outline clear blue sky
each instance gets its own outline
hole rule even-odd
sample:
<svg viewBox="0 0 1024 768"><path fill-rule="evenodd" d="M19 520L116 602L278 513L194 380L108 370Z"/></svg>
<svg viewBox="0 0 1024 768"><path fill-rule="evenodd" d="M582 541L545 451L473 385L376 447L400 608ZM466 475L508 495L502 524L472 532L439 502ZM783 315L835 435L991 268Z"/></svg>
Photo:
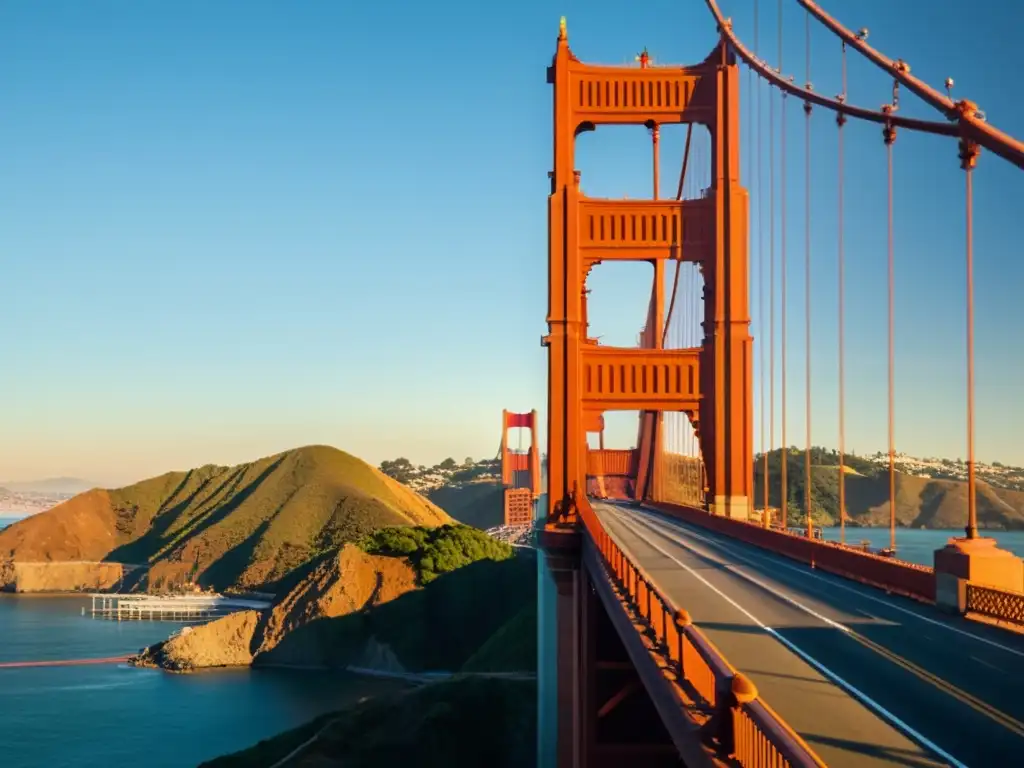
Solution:
<svg viewBox="0 0 1024 768"><path fill-rule="evenodd" d="M0 5L0 264L4 285L0 305L0 480L69 474L111 484L208 462L235 463L308 442L332 443L374 462L401 454L423 463L496 452L500 410L545 407L546 203L552 93L544 81L561 14L567 15L572 48L581 59L621 64L645 45L660 62L695 63L714 45L714 29L703 2L602 0L503 4L237 0L154 2L21 1ZM953 145L902 134L897 145L898 447L917 454L963 455L962 183ZM1019 238L1024 195L1021 173L984 154L976 181L977 228L979 448L981 458L1023 463L1021 385L1024 269ZM1011 31L1024 25L1024 6L1004 2L998 14L965 16L962 3L862 0L829 4L845 23L871 28L871 40L937 86L949 74L1000 128L1024 137L1024 110ZM848 142L849 446L865 453L885 447L885 270L884 159L877 127L851 129ZM835 131L825 113L815 112L813 171L814 401L815 443L834 445ZM803 125L798 103L789 108L788 237L790 316L791 442L803 441ZM644 196L649 189L648 141L643 130L606 129L580 138L579 164L590 194ZM592 329L611 342L632 340L643 319L649 266L596 269ZM838 93L838 46L816 31L811 76L817 90ZM859 62L850 73L851 100L875 108L890 96L885 77ZM794 1L785 0L785 68L804 78L803 18ZM761 50L775 59L776 3L762 4ZM723 2L743 37L752 43L750 3ZM630 446L636 426L619 418L608 442ZM665 131L666 168L678 162L681 132ZM905 95L903 111L926 114Z"/></svg>

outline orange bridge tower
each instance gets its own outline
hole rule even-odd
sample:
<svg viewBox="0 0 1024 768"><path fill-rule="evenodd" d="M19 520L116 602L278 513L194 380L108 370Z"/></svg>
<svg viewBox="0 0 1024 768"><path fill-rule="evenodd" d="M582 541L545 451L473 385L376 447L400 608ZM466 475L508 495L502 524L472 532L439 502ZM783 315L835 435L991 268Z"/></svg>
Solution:
<svg viewBox="0 0 1024 768"><path fill-rule="evenodd" d="M664 411L684 411L697 426L707 476L709 511L742 519L749 517L753 485L753 370L748 297L748 196L739 179L739 110L738 67L725 46L720 44L704 62L692 67L622 67L587 65L572 54L563 22L548 80L554 87L554 157L549 204L549 333L542 340L549 357L548 438L550 523L575 523L577 498L586 492L586 432L597 427L605 410L637 410L653 416ZM602 346L586 336L586 278L592 267L604 261L644 261L656 264L656 279L670 258L697 263L705 280L703 344L694 349L620 348ZM676 122L705 125L712 138L712 179L707 196L697 200L612 200L587 197L580 189L580 173L574 169L575 136L604 124L629 124L651 128ZM650 329L659 328L664 316L662 301L652 301Z"/></svg>
<svg viewBox="0 0 1024 768"><path fill-rule="evenodd" d="M532 525L534 504L540 495L540 466L539 445L537 439L537 427L538 419L536 410L526 413L513 413L503 409L503 423L500 455L502 476L504 509L504 524L508 526L525 526ZM526 452L511 450L508 444L508 431L514 428L530 429L530 446Z"/></svg>
<svg viewBox="0 0 1024 768"><path fill-rule="evenodd" d="M733 56L721 42L704 61L692 67L656 67L643 55L639 67L587 65L571 53L563 18L548 79L554 98L554 153L549 202L549 269L548 332L541 342L548 349L548 516L540 538L549 577L541 578L541 611L553 622L554 693L538 698L539 710L556 714L553 735L539 737L538 750L562 768L624 764L677 765L679 757L661 726L659 702L643 694L621 632L602 605L586 563L594 559L593 548L580 533L580 510L587 501L587 433L601 431L605 411L641 411L641 441L634 460L603 451L594 473L635 479L634 496L643 500L658 465L660 413L685 412L696 427L706 475L706 503L711 513L742 519L749 517L753 493L753 341L749 332L747 231L748 197L739 180L739 73ZM635 125L656 131L661 124L703 125L711 135L711 183L705 195L695 200L614 200L586 197L573 160L576 136L606 124ZM638 348L606 347L587 334L587 276L594 265L610 260L654 263L655 285L644 336ZM697 263L705 283L701 346L687 349L663 349L660 337L664 321L664 266L669 259ZM605 483L598 483L597 495L613 495Z"/></svg>

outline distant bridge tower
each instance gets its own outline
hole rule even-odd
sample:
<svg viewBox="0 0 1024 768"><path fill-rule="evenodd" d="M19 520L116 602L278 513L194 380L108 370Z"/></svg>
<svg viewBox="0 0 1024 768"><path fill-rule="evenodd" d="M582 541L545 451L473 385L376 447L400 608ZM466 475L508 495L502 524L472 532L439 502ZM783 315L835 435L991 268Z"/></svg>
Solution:
<svg viewBox="0 0 1024 768"><path fill-rule="evenodd" d="M539 445L537 439L537 410L526 413L513 413L503 409L503 419L501 449L500 455L501 459L502 483L504 487L504 524L511 526L524 526L533 524L534 505L540 494L540 468ZM508 443L508 431L513 428L524 428L530 430L530 445L526 453L510 450Z"/></svg>

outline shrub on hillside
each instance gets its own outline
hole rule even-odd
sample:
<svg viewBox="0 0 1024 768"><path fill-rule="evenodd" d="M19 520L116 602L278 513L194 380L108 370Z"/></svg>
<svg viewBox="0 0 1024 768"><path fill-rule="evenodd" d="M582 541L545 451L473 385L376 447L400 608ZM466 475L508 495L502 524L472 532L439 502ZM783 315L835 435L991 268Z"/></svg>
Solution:
<svg viewBox="0 0 1024 768"><path fill-rule="evenodd" d="M394 460L388 460L382 461L379 467L380 471L397 481L406 484L417 475L417 470L408 459L401 457Z"/></svg>
<svg viewBox="0 0 1024 768"><path fill-rule="evenodd" d="M479 560L487 559L499 561L513 556L513 548L492 538L480 530L459 524L448 524L436 528L416 527L392 527L379 529L359 540L357 545L370 554L400 557L407 557L416 571L421 584L429 583L439 576Z"/></svg>

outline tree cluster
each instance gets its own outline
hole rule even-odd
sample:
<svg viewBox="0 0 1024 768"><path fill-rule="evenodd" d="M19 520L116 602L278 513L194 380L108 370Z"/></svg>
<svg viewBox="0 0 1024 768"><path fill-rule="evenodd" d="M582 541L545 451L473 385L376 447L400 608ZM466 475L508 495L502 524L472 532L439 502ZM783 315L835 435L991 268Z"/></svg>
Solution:
<svg viewBox="0 0 1024 768"><path fill-rule="evenodd" d="M478 529L459 524L450 524L437 527L392 527L380 529L366 536L358 542L358 546L370 554L408 558L423 585L429 583L439 576L474 562L485 559L500 561L512 557L513 548L494 539Z"/></svg>

